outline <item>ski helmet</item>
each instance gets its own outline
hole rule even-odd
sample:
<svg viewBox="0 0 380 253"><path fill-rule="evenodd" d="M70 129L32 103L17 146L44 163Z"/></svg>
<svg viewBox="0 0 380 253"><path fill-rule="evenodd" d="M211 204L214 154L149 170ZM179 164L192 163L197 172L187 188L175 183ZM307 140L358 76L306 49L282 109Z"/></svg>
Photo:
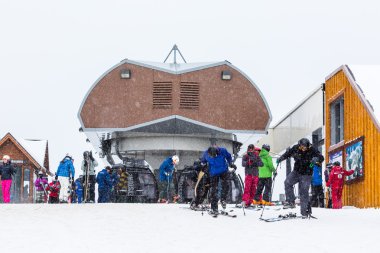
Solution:
<svg viewBox="0 0 380 253"><path fill-rule="evenodd" d="M88 158L90 154L89 151L85 151L83 154L84 159L87 159Z"/></svg>
<svg viewBox="0 0 380 253"><path fill-rule="evenodd" d="M10 160L10 156L8 155L4 155L3 158L3 160L5 160L9 161Z"/></svg>
<svg viewBox="0 0 380 253"><path fill-rule="evenodd" d="M174 165L177 165L179 162L179 157L177 155L173 155L175 156L172 156L172 160Z"/></svg>
<svg viewBox="0 0 380 253"><path fill-rule="evenodd" d="M42 170L43 169L39 170L38 175L43 175L43 171Z"/></svg>
<svg viewBox="0 0 380 253"><path fill-rule="evenodd" d="M262 149L264 149L268 151L269 153L270 149L270 145L266 144L263 144L262 147Z"/></svg>
<svg viewBox="0 0 380 253"><path fill-rule="evenodd" d="M310 141L306 138L301 138L303 139L300 139L298 143L300 145L298 146L302 146L308 148L309 148L311 144L310 145Z"/></svg>
<svg viewBox="0 0 380 253"><path fill-rule="evenodd" d="M332 164L335 166L340 166L340 162L338 161L336 161Z"/></svg>

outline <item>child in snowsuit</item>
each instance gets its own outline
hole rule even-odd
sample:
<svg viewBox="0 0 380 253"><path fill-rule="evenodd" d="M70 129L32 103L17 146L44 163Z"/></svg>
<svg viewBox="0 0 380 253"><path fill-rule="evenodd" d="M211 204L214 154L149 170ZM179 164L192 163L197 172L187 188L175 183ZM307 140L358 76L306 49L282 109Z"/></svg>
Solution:
<svg viewBox="0 0 380 253"><path fill-rule="evenodd" d="M322 184L322 169L320 165L321 164L315 164L313 167L313 171L311 187L312 196L311 199L311 206L314 207L324 207L324 192Z"/></svg>
<svg viewBox="0 0 380 253"><path fill-rule="evenodd" d="M207 165L202 165L200 161L195 161L193 167L198 173L197 176L197 180L194 191L194 198L191 203L190 206L191 209L194 210L202 209L203 207L200 206L204 201L208 193L210 186L210 179Z"/></svg>
<svg viewBox="0 0 380 253"><path fill-rule="evenodd" d="M52 204L58 204L59 202L59 195L61 187L60 183L58 180L58 176L56 176L54 180L47 186L46 190L49 191L49 203Z"/></svg>
<svg viewBox="0 0 380 253"><path fill-rule="evenodd" d="M342 196L344 181L344 177L352 175L354 172L354 170L347 171L343 168L341 167L339 162L334 162L334 165L329 176L329 179L327 183L327 187L331 187L332 197L332 208L335 209L341 209L342 207Z"/></svg>
<svg viewBox="0 0 380 253"><path fill-rule="evenodd" d="M75 181L75 189L77 198L77 202L78 204L82 203L83 191L82 180L81 178L77 178Z"/></svg>
<svg viewBox="0 0 380 253"><path fill-rule="evenodd" d="M262 203L264 205L272 205L271 200L272 177L272 173L275 172L275 168L273 164L272 158L269 153L270 149L270 145L264 144L261 150L259 155L261 160L263 164L263 166L259 167L259 180L257 190L254 196L254 203L259 203L260 201L260 197L263 191L263 190L265 186L264 196L263 194Z"/></svg>
<svg viewBox="0 0 380 253"><path fill-rule="evenodd" d="M245 167L245 171L244 192L242 198L242 205L247 206L245 207L250 206L255 195L257 189L259 178L259 174L258 167L264 166L263 165L263 163L258 154L253 144L248 145L247 153L243 155L242 162L242 166Z"/></svg>
<svg viewBox="0 0 380 253"><path fill-rule="evenodd" d="M47 197L47 195L46 188L48 184L48 182L47 178L43 177L43 172L40 170L38 174L38 177L35 182L36 196L36 203L46 203L48 195Z"/></svg>
<svg viewBox="0 0 380 253"><path fill-rule="evenodd" d="M119 181L118 179L117 189L116 202L121 203L125 202L127 201L128 187L128 174L124 165L123 167L119 168L118 172L119 174Z"/></svg>

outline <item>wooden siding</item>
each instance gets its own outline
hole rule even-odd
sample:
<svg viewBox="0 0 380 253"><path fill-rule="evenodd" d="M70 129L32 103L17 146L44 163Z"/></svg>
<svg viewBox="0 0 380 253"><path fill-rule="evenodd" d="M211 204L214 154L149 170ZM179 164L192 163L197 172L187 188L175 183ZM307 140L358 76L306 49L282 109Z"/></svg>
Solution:
<svg viewBox="0 0 380 253"><path fill-rule="evenodd" d="M364 162L364 179L345 185L343 193L343 205L355 206L360 208L369 207L380 207L380 184L378 179L380 178L379 165L380 150L379 148L380 134L376 126L362 101L356 91L351 85L343 70L341 70L334 75L330 79L326 80L325 92L326 98L325 102L326 114L326 139L326 160L328 160L328 151L331 145L330 122L330 103L343 94L344 100L344 142L347 143L364 135L364 146L363 150Z"/></svg>

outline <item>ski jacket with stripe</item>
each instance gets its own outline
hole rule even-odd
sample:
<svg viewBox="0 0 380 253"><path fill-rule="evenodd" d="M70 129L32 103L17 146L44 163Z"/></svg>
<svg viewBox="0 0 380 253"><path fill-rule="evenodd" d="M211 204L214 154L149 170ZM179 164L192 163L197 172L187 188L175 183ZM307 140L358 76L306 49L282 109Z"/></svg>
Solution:
<svg viewBox="0 0 380 253"><path fill-rule="evenodd" d="M173 161L171 157L168 157L168 158L164 160L159 169L159 178L161 182L170 180L171 182L173 173L174 169L174 166Z"/></svg>
<svg viewBox="0 0 380 253"><path fill-rule="evenodd" d="M36 191L44 191L44 187L45 187L45 189L48 184L48 180L45 178L37 178L35 182L35 185Z"/></svg>
<svg viewBox="0 0 380 253"><path fill-rule="evenodd" d="M75 177L75 170L72 161L70 157L65 157L63 161L61 161L58 167L56 174L57 176L66 177Z"/></svg>
<svg viewBox="0 0 380 253"><path fill-rule="evenodd" d="M296 144L291 148L286 151L278 160L278 162L280 162L288 158L292 157L295 161L294 166L294 170L300 174L303 175L312 175L313 171L311 164L312 158L316 157L318 161L321 165L324 160L324 156L320 154L320 152L313 147L309 147L305 152L300 149L300 145Z"/></svg>
<svg viewBox="0 0 380 253"><path fill-rule="evenodd" d="M331 187L333 189L339 189L343 188L344 182L344 177L352 175L354 172L354 170L347 171L343 168L340 166L333 166L329 176L329 180L326 184L327 187Z"/></svg>
<svg viewBox="0 0 380 253"><path fill-rule="evenodd" d="M9 163L4 163L0 166L0 170L1 180L12 180L12 177L16 172L15 168L12 166L10 161L7 162Z"/></svg>
<svg viewBox="0 0 380 253"><path fill-rule="evenodd" d="M210 177L220 175L228 171L228 166L232 164L232 157L230 153L226 149L222 147L218 147L217 149L217 153L216 157L212 157L208 154L208 150L206 150L203 154L201 161L204 164L208 163L208 170Z"/></svg>
<svg viewBox="0 0 380 253"><path fill-rule="evenodd" d="M83 188L81 180L79 178L75 180L75 187L76 193L81 192L83 192Z"/></svg>
<svg viewBox="0 0 380 253"><path fill-rule="evenodd" d="M322 184L322 168L320 166L316 165L313 166L312 184L314 186L321 186Z"/></svg>
<svg viewBox="0 0 380 253"><path fill-rule="evenodd" d="M275 167L274 167L272 158L267 150L263 149L262 148L259 155L263 164L260 168L259 166L259 178L270 178L272 177L272 173L275 171Z"/></svg>
<svg viewBox="0 0 380 253"><path fill-rule="evenodd" d="M98 184L98 188L103 190L107 189L111 189L112 187L112 181L110 175L107 171L108 170L104 169L98 173L96 180Z"/></svg>
<svg viewBox="0 0 380 253"><path fill-rule="evenodd" d="M85 175L86 175L87 167L88 166L89 171L89 175L96 175L95 171L95 167L99 166L98 165L98 162L95 160L92 161L90 158L89 161L83 160L81 166L82 174Z"/></svg>

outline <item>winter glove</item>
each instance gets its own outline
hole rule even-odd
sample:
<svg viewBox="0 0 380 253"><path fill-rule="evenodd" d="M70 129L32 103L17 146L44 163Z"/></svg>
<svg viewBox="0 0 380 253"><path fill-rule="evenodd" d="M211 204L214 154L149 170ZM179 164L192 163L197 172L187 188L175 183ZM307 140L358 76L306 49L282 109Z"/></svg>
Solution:
<svg viewBox="0 0 380 253"><path fill-rule="evenodd" d="M232 172L235 172L237 168L238 167L234 164L230 164L230 168L232 168Z"/></svg>

